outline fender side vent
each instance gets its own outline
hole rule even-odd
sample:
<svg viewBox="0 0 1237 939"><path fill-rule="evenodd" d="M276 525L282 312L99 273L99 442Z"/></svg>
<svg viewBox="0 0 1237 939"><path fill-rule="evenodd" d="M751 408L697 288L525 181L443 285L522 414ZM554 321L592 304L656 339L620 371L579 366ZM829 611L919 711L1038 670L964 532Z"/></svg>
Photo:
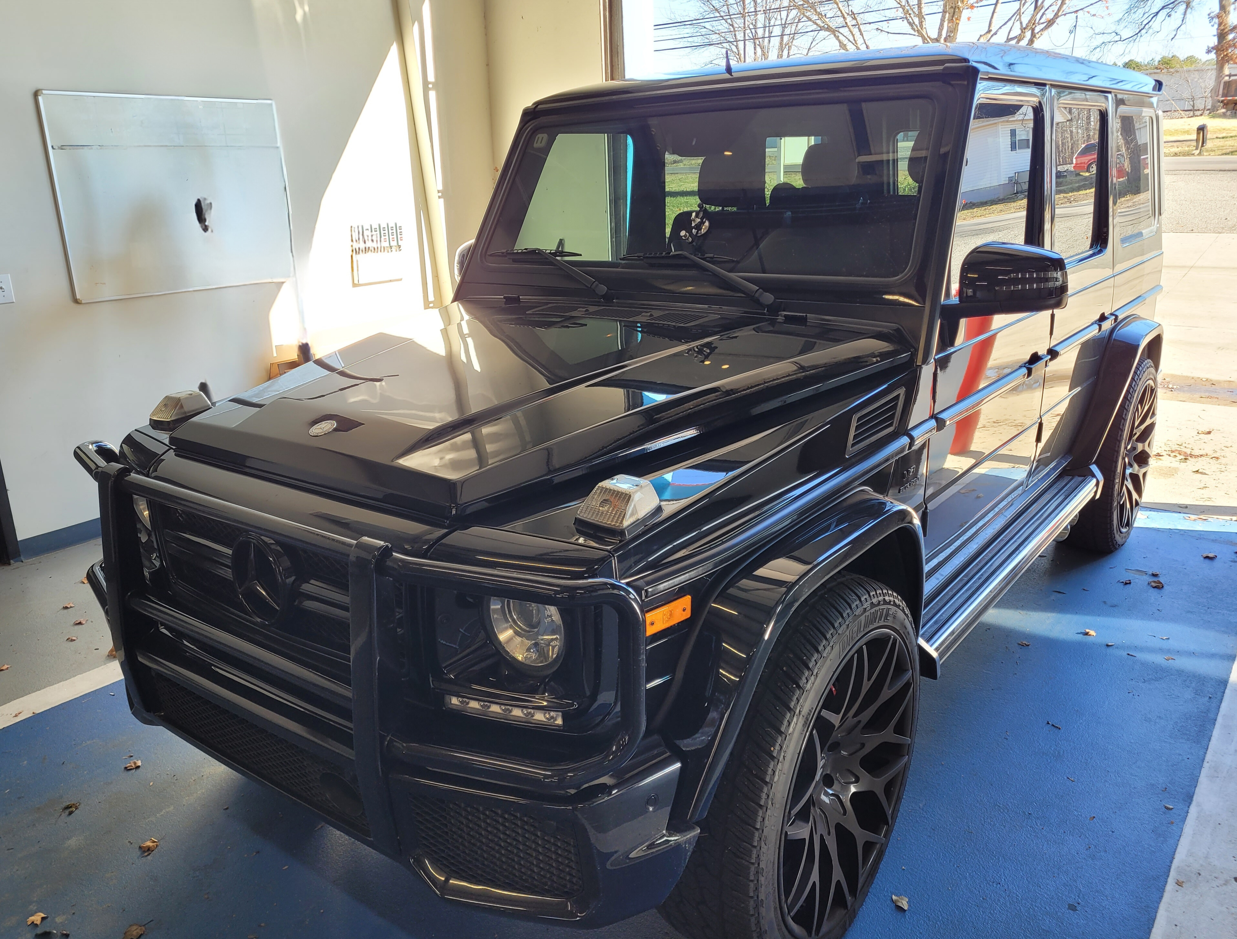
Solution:
<svg viewBox="0 0 1237 939"><path fill-rule="evenodd" d="M905 389L899 390L856 413L852 421L846 456L850 455L868 443L894 430L898 423Z"/></svg>

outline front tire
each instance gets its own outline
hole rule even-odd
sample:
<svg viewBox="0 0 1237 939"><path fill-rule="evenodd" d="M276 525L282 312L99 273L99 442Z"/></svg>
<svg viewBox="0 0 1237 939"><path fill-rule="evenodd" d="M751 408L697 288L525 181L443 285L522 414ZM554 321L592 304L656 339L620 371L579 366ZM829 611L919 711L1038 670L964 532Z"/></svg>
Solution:
<svg viewBox="0 0 1237 939"><path fill-rule="evenodd" d="M695 849L680 880L660 911L676 930L694 939L837 939L848 929L872 884L896 820L912 752L919 691L916 631L907 606L894 591L870 579L846 573L832 579L792 617L765 667Z"/></svg>
<svg viewBox="0 0 1237 939"><path fill-rule="evenodd" d="M1098 553L1111 553L1124 545L1130 536L1145 494L1152 456L1158 409L1157 377L1155 363L1144 357L1137 367L1096 462L1104 478L1104 487L1099 498L1084 507L1068 538L1069 544Z"/></svg>

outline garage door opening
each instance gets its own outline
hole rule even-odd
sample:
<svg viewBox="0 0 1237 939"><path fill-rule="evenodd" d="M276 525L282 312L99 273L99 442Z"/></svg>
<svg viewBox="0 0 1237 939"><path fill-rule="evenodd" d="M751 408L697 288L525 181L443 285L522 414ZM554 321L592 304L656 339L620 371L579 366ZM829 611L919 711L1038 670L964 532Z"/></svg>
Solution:
<svg viewBox="0 0 1237 939"><path fill-rule="evenodd" d="M0 463L0 565L7 565L19 559L18 546L14 522L2 465Z"/></svg>

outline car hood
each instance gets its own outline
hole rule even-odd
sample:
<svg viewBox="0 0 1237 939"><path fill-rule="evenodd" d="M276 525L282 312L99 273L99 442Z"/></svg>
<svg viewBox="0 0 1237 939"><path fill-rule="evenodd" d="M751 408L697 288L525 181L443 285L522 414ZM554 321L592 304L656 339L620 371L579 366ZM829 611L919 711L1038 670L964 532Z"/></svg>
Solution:
<svg viewBox="0 0 1237 939"><path fill-rule="evenodd" d="M387 506L446 524L536 490L575 481L587 485L621 470L623 461L664 449L669 459L709 445L711 436L743 424L775 425L779 406L800 402L910 356L905 338L887 326L822 319L792 323L772 316L564 304L506 306L469 301L428 316L442 317L405 335L377 334L220 404L170 434L177 452Z"/></svg>

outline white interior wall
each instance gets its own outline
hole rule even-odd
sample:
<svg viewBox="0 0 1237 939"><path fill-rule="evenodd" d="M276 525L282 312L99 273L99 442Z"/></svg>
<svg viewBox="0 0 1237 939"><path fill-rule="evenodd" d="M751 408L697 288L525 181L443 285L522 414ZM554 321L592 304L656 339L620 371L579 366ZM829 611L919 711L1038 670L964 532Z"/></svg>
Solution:
<svg viewBox="0 0 1237 939"><path fill-rule="evenodd" d="M396 36L389 0L177 0L127 0L119 4L88 0L43 0L0 5L0 34L5 37L0 63L0 149L5 197L0 203L0 272L12 274L16 303L0 306L0 401L0 452L19 540L97 518L97 489L71 458L72 446L90 437L118 440L143 422L163 394L208 380L217 394L235 393L262 381L272 350L270 315L280 285L264 284L80 305L72 298L34 98L35 89L261 98L275 100L284 150L298 265L308 266L320 202Z"/></svg>
<svg viewBox="0 0 1237 939"><path fill-rule="evenodd" d="M264 284L81 305L72 300L34 99L36 89L262 98L275 100L288 179L294 246L310 326L327 345L356 330L358 317L378 318L416 297L358 287L343 312L323 298L321 277L351 278L336 229L351 214L376 212L384 191L373 182L388 173L393 201L408 200L408 156L366 161L379 123L404 121L379 82L400 32L392 0L134 0L105 4L85 0L0 4L0 129L0 158L7 196L0 204L0 273L12 274L16 303L0 306L0 400L0 455L20 540L97 518L96 488L70 457L73 445L91 437L118 441L146 417L163 394L208 380L217 394L235 393L263 380L274 342L291 342L299 325L292 290ZM592 0L399 0L417 13L432 8L439 147L444 205L440 250L450 253L475 233L522 109L537 98L604 79L602 1ZM385 100L388 114L361 121L374 98ZM366 291L376 299L373 310L352 302Z"/></svg>

